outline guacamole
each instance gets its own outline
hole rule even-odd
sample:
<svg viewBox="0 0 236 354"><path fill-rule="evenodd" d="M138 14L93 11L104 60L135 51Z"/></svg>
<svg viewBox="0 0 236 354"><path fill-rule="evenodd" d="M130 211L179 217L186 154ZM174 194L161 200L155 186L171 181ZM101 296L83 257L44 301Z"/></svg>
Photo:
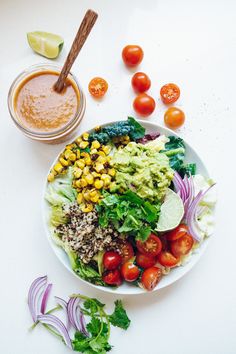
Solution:
<svg viewBox="0 0 236 354"><path fill-rule="evenodd" d="M168 158L165 154L157 152L150 146L132 142L130 142L126 147L115 152L112 159L111 163L116 170L115 182L111 186L111 192L119 191L123 192L130 189L142 198L146 198L152 201L156 200L161 201L164 197L167 190L173 178L174 172L170 167Z"/></svg>

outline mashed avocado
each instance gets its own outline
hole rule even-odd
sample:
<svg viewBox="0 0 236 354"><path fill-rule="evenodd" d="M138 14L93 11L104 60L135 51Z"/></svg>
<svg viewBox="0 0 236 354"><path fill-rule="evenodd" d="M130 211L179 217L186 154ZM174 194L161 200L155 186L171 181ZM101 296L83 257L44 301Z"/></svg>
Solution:
<svg viewBox="0 0 236 354"><path fill-rule="evenodd" d="M172 180L174 172L170 167L168 157L164 154L157 151L150 146L132 142L130 142L126 147L115 152L111 162L116 170L115 182L111 185L111 192L119 191L122 192L130 189L140 196L140 197L149 199L153 201L156 200L161 200L164 198L166 191Z"/></svg>

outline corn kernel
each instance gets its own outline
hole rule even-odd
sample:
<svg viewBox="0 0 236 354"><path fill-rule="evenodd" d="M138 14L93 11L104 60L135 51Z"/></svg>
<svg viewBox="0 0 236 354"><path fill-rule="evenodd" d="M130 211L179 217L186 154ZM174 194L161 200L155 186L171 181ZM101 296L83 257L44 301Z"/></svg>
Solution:
<svg viewBox="0 0 236 354"><path fill-rule="evenodd" d="M73 162L76 161L76 154L75 153L71 153L69 156L69 160Z"/></svg>
<svg viewBox="0 0 236 354"><path fill-rule="evenodd" d="M98 163L95 164L94 169L97 170L95 171L99 173L100 172L104 169L104 165L103 164L98 162Z"/></svg>
<svg viewBox="0 0 236 354"><path fill-rule="evenodd" d="M79 149L78 148L76 152L77 158L78 159L80 159L80 154L81 154Z"/></svg>
<svg viewBox="0 0 236 354"><path fill-rule="evenodd" d="M59 162L63 165L61 166L65 166L65 167L69 165L68 160L67 162L64 158L60 157L62 158L59 158Z"/></svg>
<svg viewBox="0 0 236 354"><path fill-rule="evenodd" d="M92 173L93 177L101 177L101 174L98 173L94 171Z"/></svg>
<svg viewBox="0 0 236 354"><path fill-rule="evenodd" d="M69 150L73 149L74 145L73 143L71 144L66 145L65 149L68 150Z"/></svg>
<svg viewBox="0 0 236 354"><path fill-rule="evenodd" d="M79 204L81 204L84 200L82 193L78 193L77 198L78 205Z"/></svg>
<svg viewBox="0 0 236 354"><path fill-rule="evenodd" d="M87 158L90 157L90 156L88 152L82 152L81 155L81 157Z"/></svg>
<svg viewBox="0 0 236 354"><path fill-rule="evenodd" d="M114 168L110 168L109 170L108 168L108 174L113 177L115 176L116 172Z"/></svg>
<svg viewBox="0 0 236 354"><path fill-rule="evenodd" d="M92 174L88 174L85 178L85 179L87 182L87 183L91 185L92 183L93 185L94 179L94 178Z"/></svg>
<svg viewBox="0 0 236 354"><path fill-rule="evenodd" d="M89 167L87 166L85 166L83 170L83 173L85 176L89 174L90 172Z"/></svg>
<svg viewBox="0 0 236 354"><path fill-rule="evenodd" d="M84 169L85 165L85 164L84 160L81 159L76 161L76 166L82 169Z"/></svg>
<svg viewBox="0 0 236 354"><path fill-rule="evenodd" d="M101 130L101 126L97 126L93 129L97 132L99 132Z"/></svg>
<svg viewBox="0 0 236 354"><path fill-rule="evenodd" d="M89 137L89 135L86 131L85 134L84 132L82 136L85 141L87 141Z"/></svg>
<svg viewBox="0 0 236 354"><path fill-rule="evenodd" d="M89 191L85 191L84 193L83 191L83 197L86 201L90 201L90 195Z"/></svg>
<svg viewBox="0 0 236 354"><path fill-rule="evenodd" d="M97 203L99 199L99 196L97 195L95 196L90 198L90 199L93 203Z"/></svg>
<svg viewBox="0 0 236 354"><path fill-rule="evenodd" d="M74 169L73 173L75 177L76 178L80 178L82 174L83 171L81 171L83 170L77 167L74 167Z"/></svg>
<svg viewBox="0 0 236 354"><path fill-rule="evenodd" d="M97 193L99 193L96 189L92 189L89 194L91 198L92 197L96 197L95 196L100 194Z"/></svg>
<svg viewBox="0 0 236 354"><path fill-rule="evenodd" d="M92 164L92 161L90 157L86 158L85 159L85 163L88 167L89 166Z"/></svg>
<svg viewBox="0 0 236 354"><path fill-rule="evenodd" d="M61 173L63 169L63 167L61 163L59 162L55 164L54 169L57 173Z"/></svg>
<svg viewBox="0 0 236 354"><path fill-rule="evenodd" d="M94 183L95 188L97 189L101 189L103 187L104 183L102 180L96 179Z"/></svg>
<svg viewBox="0 0 236 354"><path fill-rule="evenodd" d="M96 140L92 142L91 148L98 149L99 149L101 145L100 144L100 143Z"/></svg>
<svg viewBox="0 0 236 354"><path fill-rule="evenodd" d="M89 142L87 141L82 141L79 145L79 146L81 149L85 149L87 146L88 148Z"/></svg>
<svg viewBox="0 0 236 354"><path fill-rule="evenodd" d="M104 186L108 186L111 182L111 176L106 174L102 174L101 179L103 180L104 184Z"/></svg>
<svg viewBox="0 0 236 354"><path fill-rule="evenodd" d="M102 150L98 151L98 153L100 156L104 156L105 158L106 154L105 155L104 151L100 151Z"/></svg>
<svg viewBox="0 0 236 354"><path fill-rule="evenodd" d="M103 145L102 148L102 149L107 156L110 152L111 150L111 147L107 145Z"/></svg>
<svg viewBox="0 0 236 354"><path fill-rule="evenodd" d="M66 159L69 159L69 157L72 153L73 152L69 149L66 149L64 153Z"/></svg>
<svg viewBox="0 0 236 354"><path fill-rule="evenodd" d="M81 210L84 212L91 212L93 209L93 205L90 203L86 205L85 204L81 205Z"/></svg>
<svg viewBox="0 0 236 354"><path fill-rule="evenodd" d="M94 148L92 148L90 152L92 154L97 154L98 150Z"/></svg>
<svg viewBox="0 0 236 354"><path fill-rule="evenodd" d="M81 180L79 179L80 180L76 180L75 183L75 187L80 188L81 188Z"/></svg>
<svg viewBox="0 0 236 354"><path fill-rule="evenodd" d="M51 172L49 173L47 178L48 182L52 182L54 179L55 178L54 173Z"/></svg>
<svg viewBox="0 0 236 354"><path fill-rule="evenodd" d="M82 187L86 187L87 186L87 182L85 178L81 178L80 181L81 188Z"/></svg>
<svg viewBox="0 0 236 354"><path fill-rule="evenodd" d="M82 142L82 138L80 137L79 137L78 138L77 137L75 141L78 145Z"/></svg>
<svg viewBox="0 0 236 354"><path fill-rule="evenodd" d="M97 159L97 161L103 164L105 164L107 161L106 157L102 156L99 156Z"/></svg>

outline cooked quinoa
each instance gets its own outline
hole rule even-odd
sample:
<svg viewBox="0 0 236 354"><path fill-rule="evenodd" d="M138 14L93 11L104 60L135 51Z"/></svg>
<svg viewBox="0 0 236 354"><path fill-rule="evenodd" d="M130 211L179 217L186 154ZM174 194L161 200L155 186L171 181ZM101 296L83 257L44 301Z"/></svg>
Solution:
<svg viewBox="0 0 236 354"><path fill-rule="evenodd" d="M73 203L65 210L67 218L69 220L67 224L62 224L55 228L55 232L71 249L73 251L78 254L81 260L85 263L89 263L96 254L100 251L104 250L119 249L120 242L123 238L121 234L119 234L111 225L105 228L101 228L98 223L98 215L96 211L85 213L80 210L77 203Z"/></svg>

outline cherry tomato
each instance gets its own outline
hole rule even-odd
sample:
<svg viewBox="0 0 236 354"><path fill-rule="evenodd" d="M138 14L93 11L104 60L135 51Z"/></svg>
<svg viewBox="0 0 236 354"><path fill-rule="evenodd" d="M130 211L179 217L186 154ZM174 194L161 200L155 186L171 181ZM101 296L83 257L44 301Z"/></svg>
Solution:
<svg viewBox="0 0 236 354"><path fill-rule="evenodd" d="M121 245L120 250L122 259L122 263L123 263L129 260L133 257L134 257L134 251L132 246L128 241L124 241Z"/></svg>
<svg viewBox="0 0 236 354"><path fill-rule="evenodd" d="M165 112L164 117L164 119L166 126L172 129L174 129L178 128L184 124L185 119L185 115L183 111L176 107L171 107Z"/></svg>
<svg viewBox="0 0 236 354"><path fill-rule="evenodd" d="M188 234L186 234L180 238L176 240L171 242L170 245L171 252L175 257L179 257L185 255L190 251L192 247L194 242L193 237Z"/></svg>
<svg viewBox="0 0 236 354"><path fill-rule="evenodd" d="M161 269L157 267L151 267L149 268L144 270L144 271L141 278L141 282L144 288L149 291L153 290L161 279L162 273Z"/></svg>
<svg viewBox="0 0 236 354"><path fill-rule="evenodd" d="M122 284L122 279L120 271L117 269L113 270L110 270L105 272L102 277L103 280L106 284L111 285L118 286Z"/></svg>
<svg viewBox="0 0 236 354"><path fill-rule="evenodd" d="M134 74L131 81L133 89L137 92L142 93L146 91L150 88L151 84L151 80L150 79L145 73L141 72L138 72Z"/></svg>
<svg viewBox="0 0 236 354"><path fill-rule="evenodd" d="M145 269L154 266L156 263L156 258L152 256L143 254L139 252L136 255L136 261L138 265L139 266Z"/></svg>
<svg viewBox="0 0 236 354"><path fill-rule="evenodd" d="M133 107L134 109L139 115L144 116L148 116L154 112L156 104L154 99L150 96L145 93L141 93L143 94L139 94L134 100L133 103Z"/></svg>
<svg viewBox="0 0 236 354"><path fill-rule="evenodd" d="M121 273L123 278L128 282L132 282L136 280L139 276L140 272L139 268L132 262L130 261L126 261L121 267Z"/></svg>
<svg viewBox="0 0 236 354"><path fill-rule="evenodd" d="M120 265L122 261L122 257L117 252L113 251L106 251L103 257L103 262L104 268L108 270L112 270L116 269Z"/></svg>
<svg viewBox="0 0 236 354"><path fill-rule="evenodd" d="M167 251L163 251L165 252L161 252L157 257L158 260L160 264L166 267L174 267L178 264L179 260L180 259L176 257L169 252Z"/></svg>
<svg viewBox="0 0 236 354"><path fill-rule="evenodd" d="M144 54L144 53L141 47L137 45L128 45L122 49L122 57L125 64L130 67L133 67L137 65L142 61Z"/></svg>
<svg viewBox="0 0 236 354"><path fill-rule="evenodd" d="M161 240L154 234L151 233L147 240L145 242L141 242L139 239L136 243L137 249L138 247L139 252L146 255L155 257L156 256L161 252L162 246Z"/></svg>
<svg viewBox="0 0 236 354"><path fill-rule="evenodd" d="M94 77L89 83L88 88L91 95L96 98L100 98L104 96L108 89L108 84L105 79L98 77Z"/></svg>
<svg viewBox="0 0 236 354"><path fill-rule="evenodd" d="M179 87L176 84L170 83L163 86L160 91L161 98L164 103L167 104L176 102L180 95L180 91Z"/></svg>
<svg viewBox="0 0 236 354"><path fill-rule="evenodd" d="M178 239L187 234L188 234L188 228L186 224L180 224L178 227L173 230L172 230L166 234L166 237L168 241L173 241Z"/></svg>

